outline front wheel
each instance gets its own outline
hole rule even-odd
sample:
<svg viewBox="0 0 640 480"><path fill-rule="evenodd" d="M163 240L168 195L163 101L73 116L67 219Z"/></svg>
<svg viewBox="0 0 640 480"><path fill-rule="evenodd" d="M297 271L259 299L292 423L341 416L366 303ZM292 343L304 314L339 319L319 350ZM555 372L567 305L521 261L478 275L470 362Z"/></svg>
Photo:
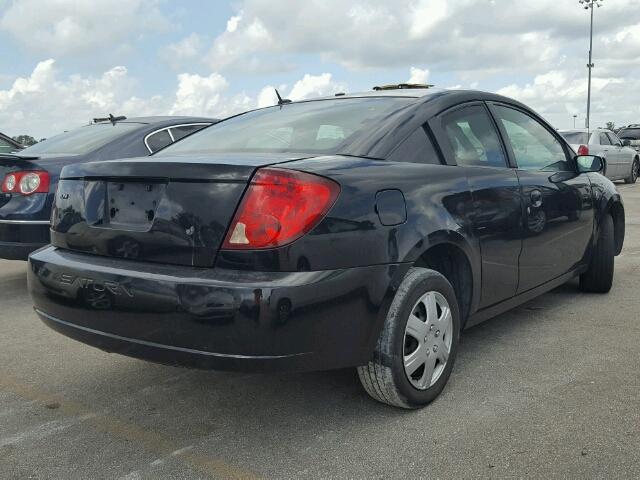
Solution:
<svg viewBox="0 0 640 480"><path fill-rule="evenodd" d="M412 268L406 276L395 295L376 346L372 360L367 365L358 367L359 378L367 393L378 401L397 407L412 409L423 407L435 399L443 389L450 376L457 352L461 323L458 303L453 288L444 276L435 271L422 268Z"/></svg>
<svg viewBox="0 0 640 480"><path fill-rule="evenodd" d="M587 271L580 276L580 289L586 292L599 293L605 293L609 292L613 284L615 253L615 237L613 217L609 214L605 214L607 215L602 219L599 233L589 266Z"/></svg>
<svg viewBox="0 0 640 480"><path fill-rule="evenodd" d="M630 184L634 184L637 180L640 175L640 161L637 157L633 162L630 175L629 177L625 179L625 183Z"/></svg>

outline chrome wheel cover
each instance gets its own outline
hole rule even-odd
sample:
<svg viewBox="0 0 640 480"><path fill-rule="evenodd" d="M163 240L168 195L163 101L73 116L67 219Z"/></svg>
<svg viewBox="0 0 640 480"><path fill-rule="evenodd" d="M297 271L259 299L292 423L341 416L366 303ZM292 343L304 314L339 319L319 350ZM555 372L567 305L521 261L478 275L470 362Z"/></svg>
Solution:
<svg viewBox="0 0 640 480"><path fill-rule="evenodd" d="M435 384L442 374L446 366L451 350L453 335L453 321L450 306L443 295L435 291L431 291L424 294L414 305L408 318L403 341L403 361L405 373L412 386L420 390L424 390Z"/></svg>

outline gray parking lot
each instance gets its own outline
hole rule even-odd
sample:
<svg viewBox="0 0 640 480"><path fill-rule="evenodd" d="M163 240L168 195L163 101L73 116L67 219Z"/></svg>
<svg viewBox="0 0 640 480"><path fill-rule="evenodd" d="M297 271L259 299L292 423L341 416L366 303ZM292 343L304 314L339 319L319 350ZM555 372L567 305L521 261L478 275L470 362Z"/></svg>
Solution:
<svg viewBox="0 0 640 480"><path fill-rule="evenodd" d="M607 296L579 293L575 281L464 333L454 374L442 395L431 406L419 411L402 411L373 402L362 390L353 370L283 375L253 375L187 370L161 366L100 352L47 329L34 315L26 288L25 263L0 261L0 478L126 478L457 478L486 477L640 478L640 184L632 186L620 185L627 209L627 237L624 251L617 260L614 290Z"/></svg>

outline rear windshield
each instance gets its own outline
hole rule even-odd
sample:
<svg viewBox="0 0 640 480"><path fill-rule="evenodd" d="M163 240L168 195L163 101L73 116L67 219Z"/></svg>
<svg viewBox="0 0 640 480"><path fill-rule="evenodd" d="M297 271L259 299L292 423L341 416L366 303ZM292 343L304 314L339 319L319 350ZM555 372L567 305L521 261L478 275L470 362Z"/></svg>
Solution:
<svg viewBox="0 0 640 480"><path fill-rule="evenodd" d="M140 128L142 124L134 123L117 123L114 125L109 123L107 124L98 124L85 126L78 129L63 133L45 140L25 149L20 152L21 155L55 154L60 155L79 155L88 153L97 149L125 134L133 130Z"/></svg>
<svg viewBox="0 0 640 480"><path fill-rule="evenodd" d="M585 132L560 132L561 134L569 144L588 144L588 134Z"/></svg>
<svg viewBox="0 0 640 480"><path fill-rule="evenodd" d="M635 140L640 140L640 128L634 128L630 129L624 129L618 132L618 137L622 139Z"/></svg>
<svg viewBox="0 0 640 480"><path fill-rule="evenodd" d="M349 143L357 135L386 117L415 102L415 98L393 97L376 97L372 98L351 98L303 102L271 107L246 113L222 122L194 134L162 150L157 156L227 152L269 152L334 153L339 152L341 146Z"/></svg>

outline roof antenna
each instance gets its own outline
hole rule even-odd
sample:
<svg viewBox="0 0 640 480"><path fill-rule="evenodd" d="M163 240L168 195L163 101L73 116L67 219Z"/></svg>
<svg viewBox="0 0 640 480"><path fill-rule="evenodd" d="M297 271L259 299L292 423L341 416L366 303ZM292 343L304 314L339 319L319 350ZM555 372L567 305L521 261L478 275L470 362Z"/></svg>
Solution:
<svg viewBox="0 0 640 480"><path fill-rule="evenodd" d="M292 103L293 102L289 99L283 99L279 93L277 89L274 88L276 94L278 99L278 105L282 106L282 105L290 103Z"/></svg>
<svg viewBox="0 0 640 480"><path fill-rule="evenodd" d="M127 116L114 116L113 114L109 114L109 116L104 118L94 118L93 121L95 123L105 122L108 121L112 123L112 125L114 125L119 121L126 120Z"/></svg>

